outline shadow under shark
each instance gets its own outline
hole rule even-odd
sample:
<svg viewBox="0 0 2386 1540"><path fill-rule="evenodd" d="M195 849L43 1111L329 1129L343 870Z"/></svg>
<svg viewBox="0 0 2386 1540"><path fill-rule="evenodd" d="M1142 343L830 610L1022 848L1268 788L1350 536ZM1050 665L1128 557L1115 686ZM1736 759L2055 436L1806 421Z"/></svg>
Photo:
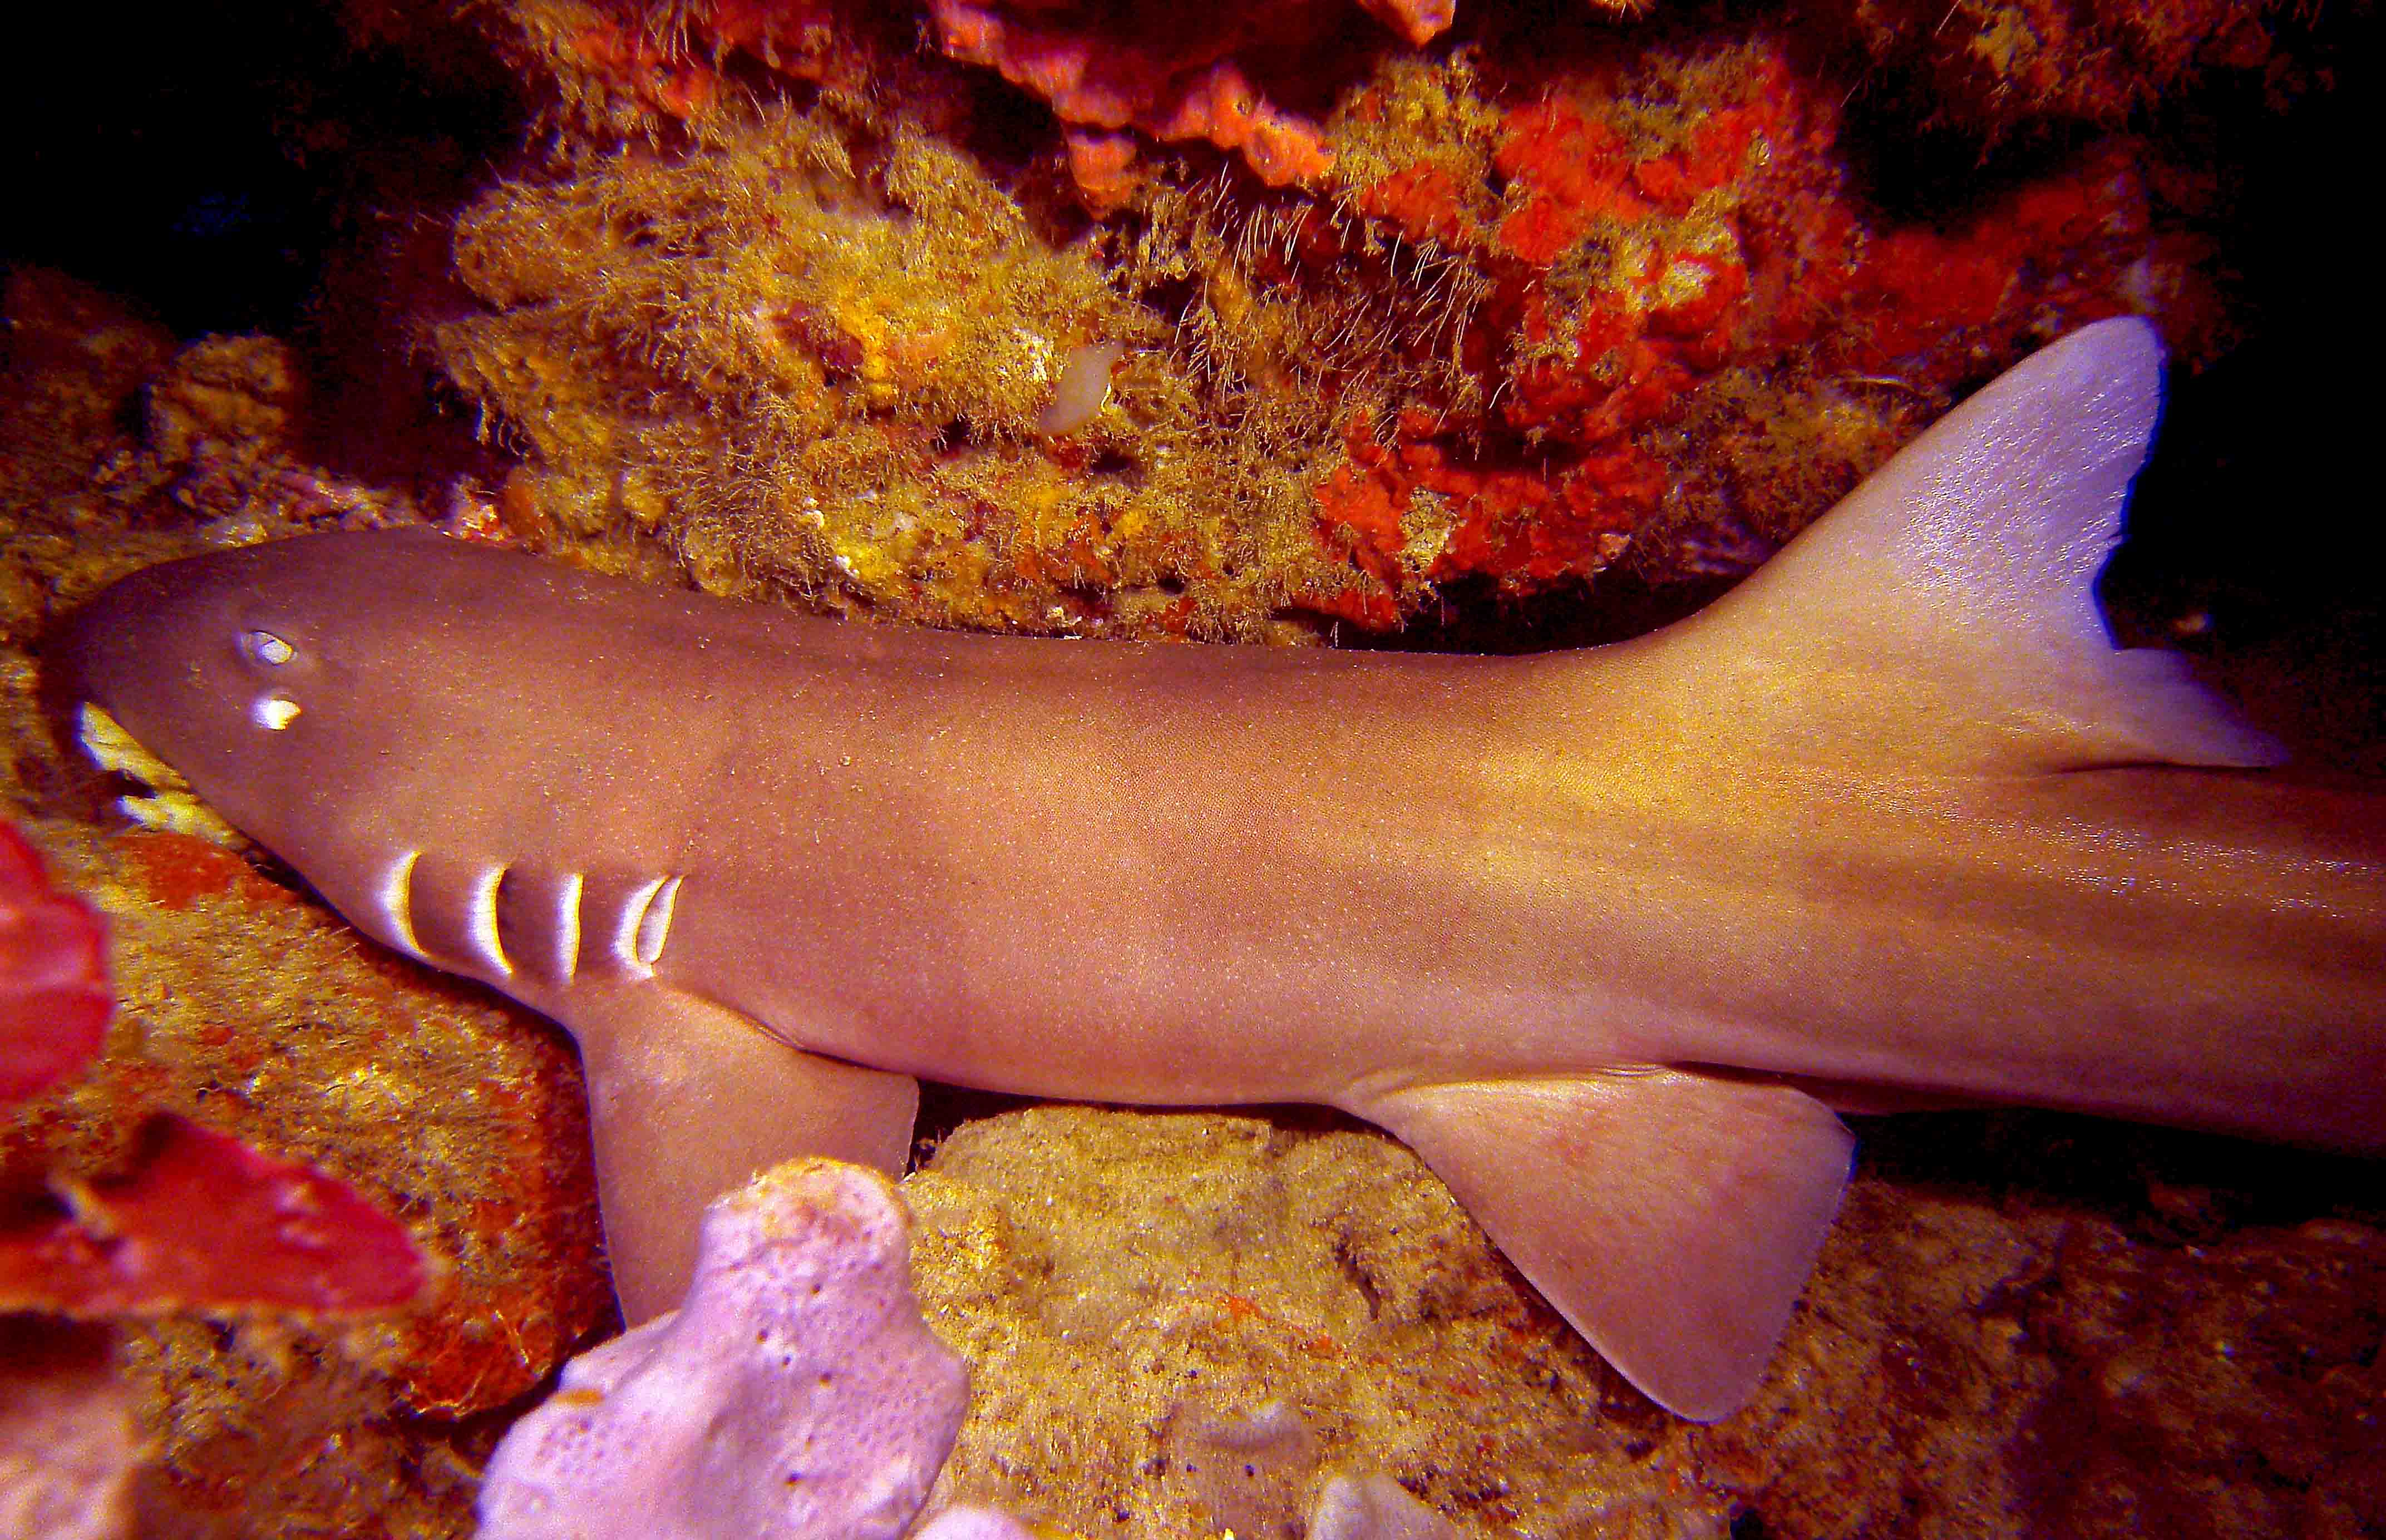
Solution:
<svg viewBox="0 0 2386 1540"><path fill-rule="evenodd" d="M2386 802L2253 772L2279 756L2194 684L2177 656L2114 648L2091 595L2159 415L2160 350L2143 322L2092 325L2025 361L1925 433L1741 587L1690 620L1626 645L1520 659L999 639L822 620L622 582L415 532L311 537L161 566L119 582L80 614L54 656L81 691L377 941L501 990L571 1030L587 1066L609 1247L631 1321L677 1299L705 1200L797 1152L901 1168L922 1077L1017 1093L1137 1103L1325 1102L1382 1125L1413 1146L1526 1275L1634 1383L1683 1417L1719 1419L1750 1397L1831 1221L1852 1158L1842 1110L1930 1097L2029 1102L2375 1152L2386 1144Z"/></svg>

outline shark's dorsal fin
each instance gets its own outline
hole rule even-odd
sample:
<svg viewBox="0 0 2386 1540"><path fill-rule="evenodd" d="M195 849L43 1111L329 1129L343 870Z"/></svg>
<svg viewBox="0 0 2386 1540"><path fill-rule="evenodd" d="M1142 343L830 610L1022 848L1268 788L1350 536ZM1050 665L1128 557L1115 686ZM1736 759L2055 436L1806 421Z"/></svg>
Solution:
<svg viewBox="0 0 2386 1540"><path fill-rule="evenodd" d="M2123 318L2090 326L2028 357L1924 432L1739 588L1689 621L1629 645L1654 701L1682 732L1751 754L1895 764L1923 770L2033 772L2140 762L2241 767L2277 764L2284 754L2198 683L2179 654L2115 647L2092 593L2097 572L2117 542L2131 482L2143 462L2161 411L2161 351L2151 326Z"/></svg>

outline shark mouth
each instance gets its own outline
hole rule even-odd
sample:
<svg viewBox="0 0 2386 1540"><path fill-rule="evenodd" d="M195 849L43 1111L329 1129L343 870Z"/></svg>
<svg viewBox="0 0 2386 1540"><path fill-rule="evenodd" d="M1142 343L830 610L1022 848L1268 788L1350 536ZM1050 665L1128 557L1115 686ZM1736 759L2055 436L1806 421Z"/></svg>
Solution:
<svg viewBox="0 0 2386 1540"><path fill-rule="evenodd" d="M254 844L197 797L184 777L144 746L101 707L87 702L79 707L77 735L86 754L100 770L124 778L140 788L117 797L115 807L129 819L144 828L191 835L237 850L252 848Z"/></svg>

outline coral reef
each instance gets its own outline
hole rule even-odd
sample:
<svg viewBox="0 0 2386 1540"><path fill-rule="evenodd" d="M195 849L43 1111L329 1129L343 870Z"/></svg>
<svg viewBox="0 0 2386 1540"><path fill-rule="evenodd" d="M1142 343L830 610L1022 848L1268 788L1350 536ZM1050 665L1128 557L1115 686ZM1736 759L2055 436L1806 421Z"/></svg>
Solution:
<svg viewBox="0 0 2386 1540"><path fill-rule="evenodd" d="M1388 51L1355 65L1297 178L1167 159L1130 172L1128 68L1061 11L1018 16L955 4L938 13L968 44L1091 114L1066 163L1106 180L1109 220L1072 238L1049 182L1010 181L950 144L955 86L883 62L864 31L849 52L907 94L823 91L812 106L715 105L688 142L657 154L583 155L492 191L458 225L457 266L487 311L437 325L433 343L450 375L529 461L507 491L508 528L609 565L651 565L661 551L705 588L922 621L1073 634L1292 640L1437 621L1471 584L1514 600L1571 589L1623 558L1654 579L1738 575L1809 521L1964 391L2050 337L2108 314L2151 312L2191 368L2232 334L2203 240L2167 200L2177 169L2143 139L2107 137L1936 222L1893 221L1866 201L1841 152L1843 91L1802 67L1788 33L1637 44L1609 32L1566 31L1545 58L1519 22L1436 58ZM1067 362L1115 348L1108 403L1061 408ZM1246 23L1226 14L1204 48L1167 34L1210 71ZM805 36L847 35L824 11Z"/></svg>
<svg viewBox="0 0 2386 1540"><path fill-rule="evenodd" d="M807 84L856 106L873 94L873 82L902 69L899 32L910 21L898 9L828 0L725 0L707 6L650 6L595 0L509 0L497 44L516 55L521 74L557 88L559 115L595 138L666 137L672 128L704 128L752 100L758 91L744 79L758 69L775 85Z"/></svg>
<svg viewBox="0 0 2386 1540"><path fill-rule="evenodd" d="M0 369L0 507L14 511L87 496L94 450L130 452L115 419L174 349L174 338L154 321L58 272L19 265L7 270L0 307L7 321L5 369ZM32 639L25 622L37 620L44 584L32 575L38 567L19 552L6 587L7 642L20 647Z"/></svg>
<svg viewBox="0 0 2386 1540"><path fill-rule="evenodd" d="M1127 1537L1295 1533L1330 1479L1350 1468L1386 1473L1433 1506L1492 1533L1558 1533L1601 1519L1630 1535L1636 1524L1719 1521L1725 1507L1714 1493L1687 1492L1678 1450L1635 1460L1617 1454L1664 1426L1511 1271L1408 1152L1380 1134L1319 1119L1305 1126L1203 1114L1119 1114L1047 1106L964 1125L905 1186L919 1224L918 1284L931 1321L971 1359L974 1396L938 1498L1001 1504L1041 1524Z"/></svg>
<svg viewBox="0 0 2386 1540"><path fill-rule="evenodd" d="M636 560L623 535L655 534L704 588L930 621L1061 633L1260 635L1303 582L1340 582L1311 539L1311 519L1294 477L1198 419L1190 376L1162 350L1160 323L1116 294L1083 246L1055 249L1038 240L1018 208L965 159L915 133L898 133L866 170L837 121L773 111L674 163L623 157L561 183L509 183L474 208L458 232L458 268L494 311L438 327L434 344L449 369L532 453L526 497L555 541L609 566ZM1111 374L1108 404L1059 438L1039 428L1078 349L1133 348Z"/></svg>
<svg viewBox="0 0 2386 1540"><path fill-rule="evenodd" d="M955 58L997 69L1006 79L1045 99L1071 131L1073 146L1130 127L1160 142L1198 139L1239 155L1254 175L1269 186L1316 183L1332 166L1318 125L1275 106L1251 81L1235 55L1279 55L1333 37L1338 3L1224 7L1195 12L1173 5L1011 6L963 0L931 0L937 45ZM1447 14L1402 28L1421 44L1448 25Z"/></svg>
<svg viewBox="0 0 2386 1540"><path fill-rule="evenodd" d="M1973 380L1983 359L2011 359L2040 339L2114 313L2152 312L2191 366L2221 341L2199 244L2152 214L2142 145L2111 139L1975 213L1955 231L1890 226L1862 207L1838 153L1839 106L1793 66L1787 39L1761 34L1744 43L1633 60L1621 79L1592 75L1482 119L1471 75L1395 77L1352 99L1337 120L1353 130L1387 119L1423 127L1424 156L1351 160L1357 199L1411 234L1501 273L1498 311L1513 319L1486 389L1494 420L1488 431L1410 406L1385 434L1345 430L1348 457L1315 489L1321 519L1380 587L1361 584L1354 620L1389 627L1418 608L1402 563L1436 582L1478 574L1514 591L1596 574L1634 544L1644 569L1664 576L1743 570L1827 507Z"/></svg>
<svg viewBox="0 0 2386 1540"><path fill-rule="evenodd" d="M1334 1121L1038 1108L966 1124L905 1187L920 1224L919 1286L931 1321L970 1358L976 1394L938 1498L1001 1503L1043 1524L1125 1537L1295 1533L1335 1480L1356 1469L1387 1477L1466 1534L1977 1535L1981 1534L2359 1535L2386 1517L2386 1463L2375 1351L2386 1292L2386 1216L2365 1164L2049 1115L1984 1114L1866 1121L1866 1156L1774 1368L1750 1412L1707 1429L1656 1413L1567 1332L1403 1148L1373 1131Z"/></svg>
<svg viewBox="0 0 2386 1540"><path fill-rule="evenodd" d="M744 1540L895 1540L917 1514L957 1433L968 1390L963 1367L922 1322L910 1281L910 1221L892 1185L873 1170L810 1158L779 1167L712 1204L705 1217L696 1276L681 1306L571 1361L553 1397L514 1424L489 1461L479 1503L483 1540L637 1535Z"/></svg>
<svg viewBox="0 0 2386 1540"><path fill-rule="evenodd" d="M424 521L425 515L403 493L345 481L307 461L294 443L307 411L293 348L272 338L209 336L181 348L143 393L144 429L140 448L109 460L102 482L115 501L136 506L162 496L195 523L196 539L207 545L236 545L321 528L380 528Z"/></svg>
<svg viewBox="0 0 2386 1540"><path fill-rule="evenodd" d="M2271 32L2277 6L2230 4L2224 0L1960 0L1948 6L1928 0L1844 0L1817 9L1826 25L1844 32L1912 103L1923 120L1994 142L2013 133L2074 120L2109 126L2158 101L2192 71L2259 71L2282 61Z"/></svg>

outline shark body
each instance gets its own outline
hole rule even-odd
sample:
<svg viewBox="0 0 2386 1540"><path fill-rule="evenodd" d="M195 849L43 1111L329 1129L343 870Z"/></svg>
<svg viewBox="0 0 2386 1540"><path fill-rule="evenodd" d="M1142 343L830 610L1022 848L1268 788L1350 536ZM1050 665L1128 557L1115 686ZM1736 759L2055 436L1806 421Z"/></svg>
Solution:
<svg viewBox="0 0 2386 1540"><path fill-rule="evenodd" d="M1832 1218L1852 1150L1838 1109L1930 1097L2032 1102L2374 1152L2386 1141L2386 801L2261 774L2277 751L2200 692L2173 656L2115 650L2090 595L2159 412L2159 350L2142 322L2091 326L2028 360L1941 421L1735 593L1678 627L1610 648L1504 659L996 639L839 623L635 586L421 533L317 536L149 569L80 615L59 655L89 696L376 940L501 989L574 1032L588 1069L609 1246L631 1320L676 1300L702 1202L761 1167L807 1150L900 1169L922 1077L1025 1094L1153 1104L1307 1101L1342 1107L1410 1142L1533 1283L1636 1384L1685 1417L1726 1416L1751 1395Z"/></svg>

